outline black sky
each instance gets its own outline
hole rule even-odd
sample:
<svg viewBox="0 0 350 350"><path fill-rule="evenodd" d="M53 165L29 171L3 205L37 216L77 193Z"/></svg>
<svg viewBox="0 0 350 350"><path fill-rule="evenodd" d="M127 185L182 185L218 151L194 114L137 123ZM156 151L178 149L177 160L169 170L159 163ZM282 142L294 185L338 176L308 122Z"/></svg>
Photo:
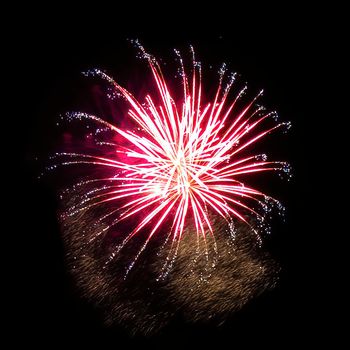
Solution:
<svg viewBox="0 0 350 350"><path fill-rule="evenodd" d="M16 238L23 260L16 268L16 296L14 324L21 336L29 341L43 341L42 333L50 337L49 346L59 339L65 343L71 342L71 335L78 343L95 342L101 346L115 344L116 349L123 341L142 346L159 342L166 344L194 344L236 347L272 344L279 345L283 348L291 343L298 345L305 336L309 341L322 336L310 325L321 324L328 317L323 313L321 296L317 292L320 287L318 266L318 253L313 251L315 244L320 238L315 211L312 201L312 194L317 183L315 177L318 147L317 138L322 90L325 53L331 42L324 12L285 7L276 15L245 11L225 11L225 6L215 13L207 10L205 15L191 15L176 8L171 20L164 15L161 20L157 17L138 16L142 20L134 19L132 11L105 8L103 12L95 11L70 13L53 8L35 16L22 14L15 33L10 41L15 57L15 86L13 91L20 92L12 111L19 111L14 120L20 127L19 134L24 143L23 151L22 184L24 197L21 201L20 229ZM291 182L281 186L282 196L287 208L287 224L278 225L269 242L271 250L282 266L281 283L275 291L254 301L220 328L184 325L181 320L176 320L158 337L145 341L141 339L132 340L121 330L107 330L100 325L98 313L78 298L66 272L56 217L57 204L53 190L47 184L36 182L36 157L43 157L52 144L56 115L72 104L70 84L83 69L98 67L127 76L135 61L133 47L127 42L127 38L139 38L143 45L158 56L168 55L174 47L185 49L192 43L204 63L227 61L255 89L265 88L265 101L278 111L283 120L290 120L294 128L277 142L283 142L282 148L294 169L294 176Z"/></svg>

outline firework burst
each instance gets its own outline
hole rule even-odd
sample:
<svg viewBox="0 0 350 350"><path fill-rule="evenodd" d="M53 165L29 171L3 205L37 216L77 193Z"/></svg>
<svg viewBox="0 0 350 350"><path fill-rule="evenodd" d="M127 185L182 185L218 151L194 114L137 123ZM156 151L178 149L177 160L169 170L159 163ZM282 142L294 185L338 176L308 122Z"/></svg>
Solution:
<svg viewBox="0 0 350 350"><path fill-rule="evenodd" d="M99 223L106 223L94 234L93 240L120 224L129 226L129 231L111 255L111 259L135 236L146 237L128 270L129 271L154 235L166 226L168 232L166 240L174 247L174 258L187 225L193 225L195 233L205 241L207 235L214 235L211 216L218 215L231 224L234 219L242 221L250 227L260 242L259 225L253 225L248 218L253 216L261 224L265 221L264 214L271 203L279 203L257 189L247 186L244 179L246 175L270 171L290 171L286 162L267 161L265 155L247 154L247 150L269 133L288 124L275 122L275 112L267 112L256 103L262 92L241 108L239 102L247 87L243 87L232 99L230 91L236 79L236 74L227 74L225 65L220 69L218 87L212 100L204 103L205 89L201 76L201 64L196 61L193 49L191 70L187 74L181 55L175 50L179 64L183 90L182 97L174 96L157 60L138 45L143 58L147 59L154 81L155 91L146 95L142 103L129 92L101 70L88 71L87 75L99 76L111 86L116 94L124 99L129 106L128 117L134 126L127 128L122 128L96 116L80 112L67 113L68 120L90 121L95 125L95 145L109 147L110 151L104 154L72 152L57 153L63 165L86 165L87 176L92 168L102 175L80 181L75 185L89 188L75 205L71 206L64 215L73 216L80 212L98 208L106 210L99 218Z"/></svg>

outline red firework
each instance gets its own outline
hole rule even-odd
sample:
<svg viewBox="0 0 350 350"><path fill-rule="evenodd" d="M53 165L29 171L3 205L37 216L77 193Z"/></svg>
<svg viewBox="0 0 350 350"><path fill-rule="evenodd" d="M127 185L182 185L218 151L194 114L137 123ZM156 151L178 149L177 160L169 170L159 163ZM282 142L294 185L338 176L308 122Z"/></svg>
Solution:
<svg viewBox="0 0 350 350"><path fill-rule="evenodd" d="M245 88L229 102L230 89L234 81L234 75L230 76L227 85L223 84L225 69L220 70L220 78L214 99L208 103L203 103L202 98L201 66L195 59L193 51L193 63L191 75L187 75L179 54L183 89L183 94L180 103L176 103L170 92L168 83L164 77L158 62L141 48L143 55L147 60L153 76L156 90L160 102L156 104L151 94L147 94L142 104L132 94L99 69L91 72L105 79L127 102L129 106L128 116L136 123L136 127L131 129L122 129L98 117L82 113L69 113L69 119L87 119L123 138L123 146L110 142L104 142L114 147L115 157L98 156L80 153L60 153L60 156L71 157L62 164L85 164L115 169L115 176L96 178L80 182L93 184L102 183L86 194L83 200L71 210L71 214L107 203L115 203L116 207L105 216L116 216L108 229L122 221L133 218L139 220L124 240L123 245L143 229L148 228L146 242L141 251L165 222L171 221L170 237L175 241L179 241L189 220L193 221L197 235L205 237L208 233L213 234L213 227L210 214L215 213L228 220L234 217L250 225L243 213L248 212L260 219L264 218L257 211L255 203L264 207L267 196L256 189L246 186L240 179L246 174L286 169L286 163L266 161L266 158L253 155L241 157L241 153L268 134L286 123L274 124L264 128L268 119L274 120L275 113L265 113L263 109L255 104L261 93L243 108L238 109L237 104ZM257 228L252 227L253 231L258 234Z"/></svg>

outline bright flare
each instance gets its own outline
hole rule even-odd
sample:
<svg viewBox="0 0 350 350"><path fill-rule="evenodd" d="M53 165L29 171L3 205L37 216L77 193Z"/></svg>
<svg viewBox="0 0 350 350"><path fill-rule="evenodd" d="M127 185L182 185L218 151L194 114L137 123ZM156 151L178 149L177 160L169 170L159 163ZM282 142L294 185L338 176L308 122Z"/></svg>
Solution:
<svg viewBox="0 0 350 350"><path fill-rule="evenodd" d="M273 170L288 171L285 162L274 162L266 161L266 156L241 154L265 136L286 123L275 124L275 113L265 113L263 107L257 107L255 103L261 92L245 108L238 108L237 103L243 94L245 88L229 102L229 95L235 76L228 76L228 83L224 85L225 67L221 68L219 83L214 99L209 103L202 103L204 87L201 81L201 66L195 59L193 51L193 66L190 76L186 74L182 60L179 54L183 87L183 94L180 103L176 103L157 61L141 48L143 55L148 61L154 79L157 98L152 97L152 93L147 94L142 104L132 94L99 69L89 72L108 81L119 95L123 97L129 105L128 115L137 126L130 129L122 129L98 117L82 113L68 113L69 119L85 119L94 121L98 126L113 132L123 139L123 146L110 140L104 140L103 144L114 147L115 157L93 155L78 153L59 153L60 156L69 157L63 164L87 164L98 167L103 175L103 167L115 169L115 176L95 178L81 183L102 184L87 193L79 205L72 208L70 214L98 206L104 203L110 202L112 210L103 218L116 216L100 233L125 220L135 224L125 239L124 244L146 227L147 231L146 242L140 253L152 237L166 221L169 225L170 235L173 241L180 240L189 221L193 222L197 233L205 238L206 234L213 233L211 214L217 214L229 221L233 216L249 224L246 216L247 212L262 221L264 217L256 211L257 205L265 209L267 196L261 192L245 185L242 181L245 175ZM259 238L257 227L252 228ZM269 119L274 125L266 126Z"/></svg>

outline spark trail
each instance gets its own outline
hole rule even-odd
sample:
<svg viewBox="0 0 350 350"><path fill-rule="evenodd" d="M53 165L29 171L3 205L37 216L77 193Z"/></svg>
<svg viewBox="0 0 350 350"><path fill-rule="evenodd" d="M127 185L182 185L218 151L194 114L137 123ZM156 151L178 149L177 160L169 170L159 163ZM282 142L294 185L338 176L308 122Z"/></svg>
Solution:
<svg viewBox="0 0 350 350"><path fill-rule="evenodd" d="M253 226L247 216L253 216L260 222L264 221L263 209L267 206L266 201L277 202L262 192L245 184L248 175L271 171L290 172L286 162L266 161L266 156L247 153L265 136L289 123L276 123L274 112L267 112L256 104L262 92L243 107L238 106L246 87L232 98L230 91L237 75L227 75L225 66L220 70L218 86L211 102L203 102L206 95L202 80L201 64L196 59L192 49L192 67L187 75L181 55L176 51L179 63L183 89L181 99L172 95L169 82L164 76L158 61L139 46L143 57L147 60L154 80L154 91L147 94L141 103L131 93L98 68L87 73L100 77L113 87L115 93L124 98L129 108L128 117L133 123L133 128L121 128L96 116L80 112L67 113L68 119L88 120L94 123L99 139L96 144L110 147L113 151L112 155L65 152L56 155L64 158L62 165L87 164L86 170L98 168L101 176L81 181L77 184L92 186L79 203L70 208L67 215L109 204L109 210L99 220L111 220L96 234L95 238L119 224L127 221L134 225L119 246L119 250L134 236L142 233L145 237L145 242L129 268L133 265L154 235L165 225L170 228L168 238L174 243L179 243L189 222L193 223L197 235L205 238L207 234L215 235L210 216L219 215L229 222L234 218L242 221L249 225L260 241L259 229ZM118 144L114 138L100 135L116 135L124 141ZM113 170L114 176L104 176L104 169Z"/></svg>

